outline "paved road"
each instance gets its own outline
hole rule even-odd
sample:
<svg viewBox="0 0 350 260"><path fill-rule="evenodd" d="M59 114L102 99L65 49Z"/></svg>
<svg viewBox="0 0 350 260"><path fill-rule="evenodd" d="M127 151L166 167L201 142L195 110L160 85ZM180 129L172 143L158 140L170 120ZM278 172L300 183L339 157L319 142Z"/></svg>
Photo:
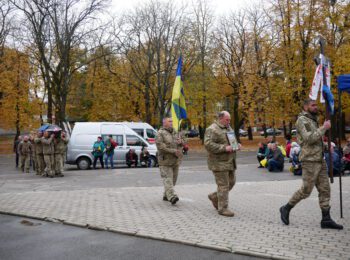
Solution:
<svg viewBox="0 0 350 260"><path fill-rule="evenodd" d="M180 170L179 182L176 188L180 196L180 202L174 207L161 200L162 190L158 169L133 169L119 168L111 170L96 170L80 171L73 167L67 167L66 177L50 179L18 172L13 165L13 156L0 156L0 212L23 215L48 220L58 220L69 225L90 226L105 230L121 232L143 237L207 247L239 253L244 253L289 259L350 259L350 224L348 218L339 220L338 187L336 183L332 187L332 210L334 218L346 226L344 231L323 230L319 228L320 215L316 193L292 210L291 225L287 227L281 224L278 209L300 185L300 177L293 176L286 170L281 173L269 173L264 169L257 169L255 152L240 152L238 159L237 184L230 194L230 205L236 213L235 218L224 218L217 214L206 197L208 193L216 188L213 176L206 166L205 153L191 153L184 161ZM0 243L0 253L15 259L26 256L24 248L35 248L42 259L53 258L72 253L66 259L74 259L74 255L90 257L96 252L100 252L102 259L115 259L114 254L118 254L126 259L140 258L154 255L162 260L168 252L170 257L164 259L190 259L202 254L216 258L216 252L189 247L178 244L162 244L158 241L118 235L113 239L114 234L107 232L100 232L43 222L38 226L18 227L19 217L4 221L0 216L0 237L5 237L8 243ZM344 177L344 215L348 216L350 207L348 199L350 179ZM48 250L43 250L40 241L51 241ZM138 247L145 250L150 247L149 255L144 255ZM58 232L56 237L54 230L59 227L68 230ZM56 245L60 245L68 250L62 252ZM218 256L223 258L234 256L222 254ZM113 246L120 250L113 254ZM163 246L170 249L156 249ZM18 234L12 237L7 234ZM105 249L104 244L112 251ZM132 247L124 246L131 243Z"/></svg>
<svg viewBox="0 0 350 260"><path fill-rule="evenodd" d="M142 238L115 233L98 231L42 221L19 217L4 215L0 215L0 259L5 260L25 260L29 259L42 260L65 260L114 259L124 260L135 259L145 260L184 259L192 260L199 259L213 259L224 260L228 259L237 260L253 260L258 258L239 255L223 252L167 242ZM27 224L21 224L22 221L28 221Z"/></svg>
<svg viewBox="0 0 350 260"><path fill-rule="evenodd" d="M1 156L0 159L0 192L11 192L26 191L30 190L34 191L45 190L70 190L94 188L123 187L145 187L162 186L158 168L143 168L131 169L119 167L112 170L103 169L82 171L77 169L76 166L68 166L64 178L59 178L51 179L49 183L46 178L37 177L33 172L29 174L23 174L16 170L13 163L14 161L13 156ZM254 152L241 152L238 156L237 182L275 181L300 179L300 177L291 175L288 169L290 163L286 163L284 172L278 173L270 173L265 169L258 169L257 164L256 157ZM206 153L191 153L185 157L184 161L180 169L180 174L178 180L178 185L191 184L214 184L214 177L207 167L206 158Z"/></svg>

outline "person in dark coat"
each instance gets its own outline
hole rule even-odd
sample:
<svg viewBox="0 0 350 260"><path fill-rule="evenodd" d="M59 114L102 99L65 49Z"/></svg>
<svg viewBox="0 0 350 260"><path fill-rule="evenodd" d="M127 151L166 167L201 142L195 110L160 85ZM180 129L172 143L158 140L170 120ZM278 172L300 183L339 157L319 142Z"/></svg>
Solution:
<svg viewBox="0 0 350 260"><path fill-rule="evenodd" d="M130 149L126 155L126 163L130 169L131 166L134 166L136 168L138 164L138 158L137 154L136 154L134 149Z"/></svg>

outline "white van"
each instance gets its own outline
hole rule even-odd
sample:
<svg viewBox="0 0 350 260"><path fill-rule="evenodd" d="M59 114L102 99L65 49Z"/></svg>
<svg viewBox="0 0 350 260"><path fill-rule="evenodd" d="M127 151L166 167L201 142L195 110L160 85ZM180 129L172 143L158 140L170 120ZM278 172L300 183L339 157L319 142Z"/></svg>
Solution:
<svg viewBox="0 0 350 260"><path fill-rule="evenodd" d="M139 135L149 142L150 144L154 144L155 143L156 131L150 124L141 122L121 122L126 125L133 130Z"/></svg>
<svg viewBox="0 0 350 260"><path fill-rule="evenodd" d="M93 161L92 148L94 143L100 135L104 141L111 135L118 144L114 151L114 164L126 165L125 155L131 148L135 150L140 159L140 153L143 146L147 147L148 150L151 155L152 163L152 167L157 166L157 149L155 144L151 144L126 125L124 123L106 122L77 122L74 127L68 145L66 163L69 164L76 164L79 169L89 169Z"/></svg>

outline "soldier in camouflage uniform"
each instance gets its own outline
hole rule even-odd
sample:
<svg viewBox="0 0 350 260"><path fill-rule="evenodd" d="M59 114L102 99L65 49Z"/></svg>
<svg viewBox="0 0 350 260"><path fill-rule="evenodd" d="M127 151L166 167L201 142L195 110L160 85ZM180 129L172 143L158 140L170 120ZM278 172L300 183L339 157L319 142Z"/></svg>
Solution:
<svg viewBox="0 0 350 260"><path fill-rule="evenodd" d="M43 144L41 143L41 139L43 135L41 131L38 131L34 138L36 157L36 163L37 161L36 168L36 174L42 176L46 174L44 172L45 166L43 151Z"/></svg>
<svg viewBox="0 0 350 260"><path fill-rule="evenodd" d="M20 143L18 148L21 160L21 168L22 172L26 171L26 173L29 173L30 165L30 157L32 153L32 145L30 141L28 136L24 136L23 141Z"/></svg>
<svg viewBox="0 0 350 260"><path fill-rule="evenodd" d="M61 136L54 139L54 156L55 166L54 171L55 169L55 175L59 177L63 177L64 175L62 174L63 170L64 162L64 157L63 159L66 150L66 146L68 142L68 137L67 139L64 133L62 133Z"/></svg>
<svg viewBox="0 0 350 260"><path fill-rule="evenodd" d="M159 167L164 187L164 191L163 200L168 201L172 204L175 204L179 199L174 190L178 175L179 166L181 162L182 156L182 146L184 143L183 139L179 137L175 132L172 126L172 119L167 117L163 119L163 126L158 132L156 138L156 144L158 151L158 159Z"/></svg>
<svg viewBox="0 0 350 260"><path fill-rule="evenodd" d="M230 124L230 114L226 111L221 111L218 116L218 120L211 125L206 129L204 143L206 149L208 153L208 167L214 174L217 186L217 191L208 195L209 200L211 200L213 206L218 210L218 214L229 217L234 217L234 212L228 209L228 202L229 192L235 184L236 178L235 179L236 161L236 151L234 151L227 138L227 132L232 131Z"/></svg>
<svg viewBox="0 0 350 260"><path fill-rule="evenodd" d="M45 130L44 135L41 139L41 142L43 147L43 151L45 166L45 174L42 176L46 176L52 178L54 177L54 144L53 137L54 139L54 134L49 135L51 134Z"/></svg>
<svg viewBox="0 0 350 260"><path fill-rule="evenodd" d="M324 157L323 150L324 150L322 138L327 130L331 129L331 124L329 120L324 122L323 126L319 127L317 115L318 111L317 102L309 99L304 102L303 111L299 116L296 125L298 142L301 147L300 160L302 163L302 178L303 182L301 188L296 192L294 194L287 204L280 208L281 219L284 224L289 225L289 214L292 208L300 201L309 197L315 185L319 193L319 203L322 213L321 228L343 229L343 226L339 225L332 220L330 214L330 207L329 203L330 199L330 185L327 173L327 166Z"/></svg>
<svg viewBox="0 0 350 260"><path fill-rule="evenodd" d="M35 170L37 175L38 175L37 169L37 165L36 150L36 146L34 140L34 132L31 132L30 137L29 135L29 140L31 144L32 147L31 160L34 172Z"/></svg>

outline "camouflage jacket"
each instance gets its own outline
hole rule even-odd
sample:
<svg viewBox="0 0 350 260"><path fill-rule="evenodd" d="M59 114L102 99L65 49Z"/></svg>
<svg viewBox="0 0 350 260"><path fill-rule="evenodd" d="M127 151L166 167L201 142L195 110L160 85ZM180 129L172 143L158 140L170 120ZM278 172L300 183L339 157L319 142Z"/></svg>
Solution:
<svg viewBox="0 0 350 260"><path fill-rule="evenodd" d="M296 123L297 136L298 142L301 146L300 161L322 162L323 158L323 143L322 138L326 131L325 127L319 127L317 120L317 117L312 116L310 113L304 112L300 113L298 119Z"/></svg>
<svg viewBox="0 0 350 260"><path fill-rule="evenodd" d="M173 129L168 129L161 127L156 136L156 144L158 151L158 162L160 166L175 166L180 164L182 157L182 148L181 150L182 145L177 144L176 139L177 141L178 136L177 135ZM176 156L176 152L178 150L181 152L180 157Z"/></svg>
<svg viewBox="0 0 350 260"><path fill-rule="evenodd" d="M57 138L59 139L54 139L54 153L57 154L64 154L66 152L66 148L68 143L68 137L67 139Z"/></svg>
<svg viewBox="0 0 350 260"><path fill-rule="evenodd" d="M230 153L226 152L226 147L229 143L226 133L233 130L231 128L227 128L219 123L215 122L207 128L205 134L204 144L206 149L208 153L208 168L213 171L231 171L236 169L236 152Z"/></svg>
<svg viewBox="0 0 350 260"><path fill-rule="evenodd" d="M32 152L32 143L31 145L30 141L24 142L26 141L21 141L23 142L20 142L18 149L20 155L23 156L30 155Z"/></svg>
<svg viewBox="0 0 350 260"><path fill-rule="evenodd" d="M43 154L46 155L53 155L54 153L54 148L53 137L49 137L49 138L42 137L41 140L41 141L43 148Z"/></svg>
<svg viewBox="0 0 350 260"><path fill-rule="evenodd" d="M36 151L35 149L37 155L42 155L43 153L43 146L41 142L41 138L37 137L35 138L34 139L34 143L36 147Z"/></svg>

